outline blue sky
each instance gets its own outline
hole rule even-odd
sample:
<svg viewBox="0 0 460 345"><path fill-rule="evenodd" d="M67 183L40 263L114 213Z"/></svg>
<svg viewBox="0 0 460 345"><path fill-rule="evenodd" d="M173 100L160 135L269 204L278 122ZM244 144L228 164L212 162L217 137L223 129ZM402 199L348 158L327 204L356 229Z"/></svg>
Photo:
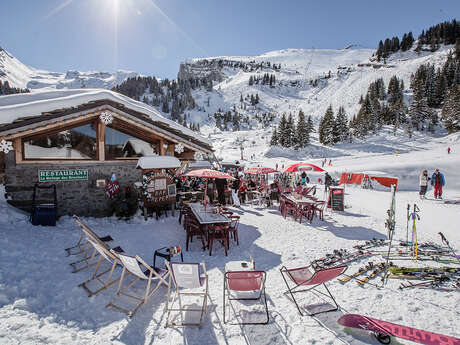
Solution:
<svg viewBox="0 0 460 345"><path fill-rule="evenodd" d="M356 44L365 48L376 48L378 40L412 31L415 37L425 28L460 15L460 0L388 0L384 1L366 0L337 1L327 0L231 0L1 0L0 5L0 46L9 51L23 62L34 67L59 72L75 69L83 71L93 70L113 72L118 69L132 70L143 74L172 78L176 77L180 61L194 57L229 55L258 55L268 51L289 48L342 48L349 44Z"/></svg>

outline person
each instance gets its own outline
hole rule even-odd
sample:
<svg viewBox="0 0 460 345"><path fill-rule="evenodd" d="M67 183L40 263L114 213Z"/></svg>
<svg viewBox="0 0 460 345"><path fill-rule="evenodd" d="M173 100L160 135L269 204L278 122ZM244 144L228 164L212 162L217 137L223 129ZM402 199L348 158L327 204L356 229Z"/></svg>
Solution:
<svg viewBox="0 0 460 345"><path fill-rule="evenodd" d="M434 186L434 198L437 199L442 199L442 188L445 184L445 180L444 175L438 170L440 169L436 169L431 178L431 185Z"/></svg>
<svg viewBox="0 0 460 345"><path fill-rule="evenodd" d="M303 171L301 175L301 177L302 185L306 185L306 179L307 175L305 171Z"/></svg>
<svg viewBox="0 0 460 345"><path fill-rule="evenodd" d="M226 204L225 195L225 190L227 182L226 179L218 178L216 180L215 178L215 183L217 191L218 196L218 200L221 205L225 205Z"/></svg>
<svg viewBox="0 0 460 345"><path fill-rule="evenodd" d="M242 180L239 189L239 196L241 200L242 203L245 203L246 201L246 193L247 189L248 189L246 184L244 180Z"/></svg>
<svg viewBox="0 0 460 345"><path fill-rule="evenodd" d="M423 171L420 177L420 190L419 194L421 199L427 198L425 196L427 190L428 184L429 180L430 182L430 177L428 177L428 173L427 170L423 170Z"/></svg>
<svg viewBox="0 0 460 345"><path fill-rule="evenodd" d="M332 183L332 178L328 173L327 171L325 174L325 191L329 191L328 190Z"/></svg>
<svg viewBox="0 0 460 345"><path fill-rule="evenodd" d="M278 170L278 163L276 163L275 168L275 170Z"/></svg>
<svg viewBox="0 0 460 345"><path fill-rule="evenodd" d="M450 154L451 150L451 149L449 146L447 149L447 153Z"/></svg>
<svg viewBox="0 0 460 345"><path fill-rule="evenodd" d="M207 195L210 203L213 203L214 199L214 181L213 179L209 179L207 183Z"/></svg>
<svg viewBox="0 0 460 345"><path fill-rule="evenodd" d="M329 160L328 166L332 166L332 160Z"/></svg>

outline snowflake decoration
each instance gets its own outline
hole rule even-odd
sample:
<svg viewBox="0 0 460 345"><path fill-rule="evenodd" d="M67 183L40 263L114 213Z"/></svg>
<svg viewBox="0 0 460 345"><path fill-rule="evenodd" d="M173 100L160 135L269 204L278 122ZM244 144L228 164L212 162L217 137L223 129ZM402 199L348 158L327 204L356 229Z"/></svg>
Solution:
<svg viewBox="0 0 460 345"><path fill-rule="evenodd" d="M11 151L13 150L13 146L12 142L8 141L5 141L3 138L0 143L0 151L6 153L6 154Z"/></svg>
<svg viewBox="0 0 460 345"><path fill-rule="evenodd" d="M175 145L175 149L174 149L176 153L180 154L184 152L184 145L180 143L179 143Z"/></svg>
<svg viewBox="0 0 460 345"><path fill-rule="evenodd" d="M203 160L203 155L202 153L197 151L196 153L195 151L194 158L197 161L199 161Z"/></svg>
<svg viewBox="0 0 460 345"><path fill-rule="evenodd" d="M114 118L113 113L109 111L105 111L101 113L99 117L102 122L106 125L108 125L112 123Z"/></svg>

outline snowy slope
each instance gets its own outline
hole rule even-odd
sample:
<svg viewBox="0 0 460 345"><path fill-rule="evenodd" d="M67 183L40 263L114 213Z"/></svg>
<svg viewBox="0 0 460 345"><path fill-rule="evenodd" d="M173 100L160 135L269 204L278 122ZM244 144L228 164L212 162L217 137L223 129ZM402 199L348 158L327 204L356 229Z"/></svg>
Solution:
<svg viewBox="0 0 460 345"><path fill-rule="evenodd" d="M213 92L195 91L193 95L201 111L190 110L192 120L204 123L209 122L212 128L213 123L208 121L208 114L212 114L219 109L226 111L232 109L235 105L238 112L251 117L258 113L271 112L280 114L292 112L295 117L300 109L317 121L331 103L335 112L342 104L350 118L359 110L358 100L367 90L369 84L382 77L386 86L393 75L403 80L405 87L409 88L411 75L420 65L428 62L440 66L444 61L452 46L445 46L434 53L422 52L418 54L413 51L401 52L391 55L386 64L376 62L372 55L374 51L367 49L347 49L341 50L319 49L289 49L271 52L258 56L229 56L206 58L206 60L224 60L248 62L271 62L271 64L281 64L281 70L277 71L267 68L252 72L224 67L222 69L223 80L215 83ZM267 85L248 85L250 76L262 77L265 73L274 74L276 79L276 86L272 89ZM258 93L261 102L253 108L246 100L246 110L241 108L240 97ZM198 64L202 59L194 59L184 62L188 64ZM316 81L317 85L313 86L311 81Z"/></svg>
<svg viewBox="0 0 460 345"><path fill-rule="evenodd" d="M119 84L129 77L134 77L139 74L129 71L118 71L114 73L90 71L91 72L82 72L70 70L65 73L51 72L33 68L24 64L5 50L0 47L0 80L9 82L10 86L21 88L29 88L32 92L35 90L60 89L93 88L103 88L110 89Z"/></svg>

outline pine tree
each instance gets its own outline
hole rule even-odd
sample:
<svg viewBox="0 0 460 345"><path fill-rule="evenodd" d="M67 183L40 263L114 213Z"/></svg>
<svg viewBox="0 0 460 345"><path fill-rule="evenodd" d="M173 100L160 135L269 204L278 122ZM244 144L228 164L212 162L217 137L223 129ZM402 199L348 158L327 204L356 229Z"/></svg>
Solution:
<svg viewBox="0 0 460 345"><path fill-rule="evenodd" d="M309 115L307 121L307 129L309 134L314 133L315 131L313 121L311 115Z"/></svg>
<svg viewBox="0 0 460 345"><path fill-rule="evenodd" d="M348 140L349 138L350 133L348 125L348 118L346 114L345 110L343 106L340 106L338 110L337 115L335 120L336 136L336 142L344 142Z"/></svg>
<svg viewBox="0 0 460 345"><path fill-rule="evenodd" d="M288 140L287 137L287 122L285 113L283 113L279 124L278 131L278 144L283 147L287 147Z"/></svg>
<svg viewBox="0 0 460 345"><path fill-rule="evenodd" d="M456 132L460 130L460 85L454 85L450 90L447 97L446 96L445 102L442 108L441 117L444 125L448 132L449 133Z"/></svg>
<svg viewBox="0 0 460 345"><path fill-rule="evenodd" d="M295 139L295 148L298 149L302 149L306 147L310 142L310 134L308 126L308 124L305 120L305 116L302 110L300 110L298 116L298 120L296 128L296 132L294 137Z"/></svg>
<svg viewBox="0 0 460 345"><path fill-rule="evenodd" d="M287 143L286 141L287 147L293 147L295 144L295 128L294 121L292 115L292 113L290 113L287 122L286 133Z"/></svg>
<svg viewBox="0 0 460 345"><path fill-rule="evenodd" d="M276 126L273 130L272 135L270 142L270 146L277 146L278 144L278 134L276 128Z"/></svg>
<svg viewBox="0 0 460 345"><path fill-rule="evenodd" d="M320 142L325 145L333 145L334 143L334 115L332 107L332 105L330 105L327 109L325 114L321 122L319 132L320 130Z"/></svg>
<svg viewBox="0 0 460 345"><path fill-rule="evenodd" d="M414 90L415 94L409 110L409 119L411 124L414 129L419 130L423 130L425 127L425 121L431 117L432 110L428 107L426 99L423 94L423 87L419 87Z"/></svg>

